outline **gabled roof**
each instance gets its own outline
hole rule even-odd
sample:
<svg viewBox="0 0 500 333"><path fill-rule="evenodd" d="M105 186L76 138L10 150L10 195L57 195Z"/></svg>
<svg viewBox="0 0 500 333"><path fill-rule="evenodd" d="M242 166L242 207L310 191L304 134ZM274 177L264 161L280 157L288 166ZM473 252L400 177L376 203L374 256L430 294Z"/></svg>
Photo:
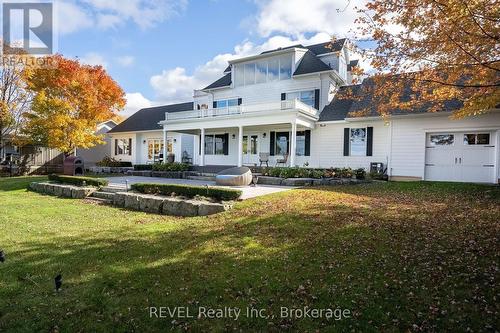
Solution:
<svg viewBox="0 0 500 333"><path fill-rule="evenodd" d="M201 90L208 90L216 88L226 87L231 85L231 72L228 73L221 78L217 80L208 86Z"/></svg>
<svg viewBox="0 0 500 333"><path fill-rule="evenodd" d="M108 133L143 131L156 130L160 130L163 128L158 123L161 121L165 120L165 112L176 112L194 110L194 102L186 102L188 103L183 103L168 105L146 108L140 110L113 128Z"/></svg>
<svg viewBox="0 0 500 333"><path fill-rule="evenodd" d="M332 69L322 61L315 55L311 51L307 51L304 55L293 75L299 75L327 71Z"/></svg>
<svg viewBox="0 0 500 333"><path fill-rule="evenodd" d="M232 67L233 66L229 65L228 66L224 71L223 73L225 74L231 72L232 71Z"/></svg>
<svg viewBox="0 0 500 333"><path fill-rule="evenodd" d="M332 45L331 41L326 42L312 45L305 47L308 49L316 55L340 51L343 47L345 43L346 39L342 38L343 39L337 39Z"/></svg>
<svg viewBox="0 0 500 333"><path fill-rule="evenodd" d="M381 115L377 112L377 97L374 96L375 90L375 84L374 80L369 78L364 80L361 84L341 87L337 92L334 98L329 105L325 106L320 115L319 121L332 121L355 117L355 112L363 112L365 117L377 117ZM394 109L389 111L391 115L425 114L433 104L429 102L409 110L405 109ZM452 112L462 107L464 105L459 101L455 99L453 100L445 101L443 108L438 112ZM412 85L404 85L406 87L401 96L403 100L410 100L415 93L410 87ZM386 78L389 80L399 80L398 75Z"/></svg>

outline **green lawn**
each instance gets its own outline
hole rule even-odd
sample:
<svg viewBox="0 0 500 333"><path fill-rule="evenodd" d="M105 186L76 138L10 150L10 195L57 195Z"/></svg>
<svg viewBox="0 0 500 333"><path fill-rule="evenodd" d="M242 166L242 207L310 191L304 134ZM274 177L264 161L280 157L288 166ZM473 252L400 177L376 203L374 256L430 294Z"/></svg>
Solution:
<svg viewBox="0 0 500 333"><path fill-rule="evenodd" d="M409 331L490 331L495 329L499 317L500 191L498 187L458 184L416 183L382 183L344 187L316 188L289 191L238 203L233 211L205 218L173 218L93 205L83 201L50 197L25 191L27 184L36 178L0 179L0 247L7 255L6 263L0 264L0 332L73 332L224 331L299 331L303 332L384 331L388 332ZM149 318L149 307L189 307L192 314L197 314L198 307L231 307L264 309L269 318L251 319L241 315L239 320L217 319ZM349 309L353 315L347 319L281 319L279 307L298 308L304 307ZM59 272L63 273L64 285L60 293L54 293L53 278Z"/></svg>

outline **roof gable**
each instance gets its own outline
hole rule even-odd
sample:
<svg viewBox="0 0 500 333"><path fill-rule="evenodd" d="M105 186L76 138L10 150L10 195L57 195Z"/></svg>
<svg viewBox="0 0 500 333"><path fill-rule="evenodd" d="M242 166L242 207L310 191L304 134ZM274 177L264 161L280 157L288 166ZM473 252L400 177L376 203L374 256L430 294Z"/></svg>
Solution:
<svg viewBox="0 0 500 333"><path fill-rule="evenodd" d="M208 90L217 88L226 87L231 85L231 72L229 72L221 78L217 80L208 86L201 90Z"/></svg>
<svg viewBox="0 0 500 333"><path fill-rule="evenodd" d="M342 39L338 39L334 42L333 43L330 41L322 43L312 45L305 47L308 49L316 55L324 54L329 53L336 52L340 51L343 47L347 39L343 38Z"/></svg>
<svg viewBox="0 0 500 333"><path fill-rule="evenodd" d="M294 73L294 75L300 75L321 72L332 70L332 69L322 61L315 55L311 51L307 51L302 58L299 64Z"/></svg>

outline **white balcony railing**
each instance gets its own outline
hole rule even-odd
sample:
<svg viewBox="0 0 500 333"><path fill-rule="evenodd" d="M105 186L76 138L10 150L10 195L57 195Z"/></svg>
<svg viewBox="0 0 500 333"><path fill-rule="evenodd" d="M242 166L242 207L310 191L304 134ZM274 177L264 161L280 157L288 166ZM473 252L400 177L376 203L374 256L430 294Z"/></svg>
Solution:
<svg viewBox="0 0 500 333"><path fill-rule="evenodd" d="M296 99L294 100L288 100L275 102L248 104L236 106L231 106L223 108L217 108L186 111L166 113L166 121L173 120L192 119L201 118L210 118L222 116L241 115L241 114L250 113L276 111L289 111L296 110L303 113L314 116L318 116L318 110Z"/></svg>

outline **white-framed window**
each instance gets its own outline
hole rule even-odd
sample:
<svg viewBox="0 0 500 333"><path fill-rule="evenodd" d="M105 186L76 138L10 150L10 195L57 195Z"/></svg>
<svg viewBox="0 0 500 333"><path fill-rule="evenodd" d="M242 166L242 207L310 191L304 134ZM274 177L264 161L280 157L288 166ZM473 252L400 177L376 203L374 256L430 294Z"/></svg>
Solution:
<svg viewBox="0 0 500 333"><path fill-rule="evenodd" d="M306 104L312 107L315 107L315 91L313 90L305 90L307 91L302 91L286 93L286 99L288 100L292 100L297 99Z"/></svg>
<svg viewBox="0 0 500 333"><path fill-rule="evenodd" d="M350 131L350 155L353 156L366 156L367 146L367 129L365 128L351 128Z"/></svg>
<svg viewBox="0 0 500 333"><path fill-rule="evenodd" d="M164 144L163 139L149 139L147 140L148 150L148 160L153 161L154 161L158 160L163 153ZM173 151L173 139L168 137L167 142L167 153L172 153Z"/></svg>
<svg viewBox="0 0 500 333"><path fill-rule="evenodd" d="M223 108L237 106L238 104L238 99L236 98L232 99L219 100L215 101L215 104L216 108Z"/></svg>
<svg viewBox="0 0 500 333"><path fill-rule="evenodd" d="M489 145L490 143L490 134L488 133L474 133L468 134L469 133L465 134L464 135L463 141L464 145Z"/></svg>
<svg viewBox="0 0 500 333"><path fill-rule="evenodd" d="M207 134L209 135L205 135L205 155L224 155L226 154L225 150L227 146L228 143L226 141L228 136L225 134Z"/></svg>
<svg viewBox="0 0 500 333"><path fill-rule="evenodd" d="M234 65L234 83L235 87L246 86L256 84L290 79L292 75L292 65L293 59L291 54L278 56L247 63Z"/></svg>
<svg viewBox="0 0 500 333"><path fill-rule="evenodd" d="M296 156L305 156L306 150L306 132L304 131L297 131L296 136Z"/></svg>
<svg viewBox="0 0 500 333"><path fill-rule="evenodd" d="M275 155L282 156L289 153L289 132L276 132L275 135Z"/></svg>
<svg viewBox="0 0 500 333"><path fill-rule="evenodd" d="M125 138L121 139L115 139L115 155L131 155L132 153L132 149L131 144L132 146L132 139L130 138Z"/></svg>
<svg viewBox="0 0 500 333"><path fill-rule="evenodd" d="M431 134L429 138L429 140L430 144L434 146L453 145L454 143L454 135L452 134Z"/></svg>

